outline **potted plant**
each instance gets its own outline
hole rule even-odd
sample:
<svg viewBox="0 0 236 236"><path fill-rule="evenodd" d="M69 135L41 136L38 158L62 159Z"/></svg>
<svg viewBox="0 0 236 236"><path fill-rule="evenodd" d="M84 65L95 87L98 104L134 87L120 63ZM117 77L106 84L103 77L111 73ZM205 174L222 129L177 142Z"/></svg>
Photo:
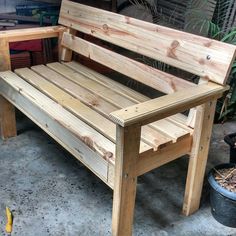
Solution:
<svg viewBox="0 0 236 236"><path fill-rule="evenodd" d="M236 163L228 163L226 164L222 164L217 166L211 170L208 176L208 181L210 185L210 195L211 211L214 218L219 222L226 226L236 228Z"/></svg>

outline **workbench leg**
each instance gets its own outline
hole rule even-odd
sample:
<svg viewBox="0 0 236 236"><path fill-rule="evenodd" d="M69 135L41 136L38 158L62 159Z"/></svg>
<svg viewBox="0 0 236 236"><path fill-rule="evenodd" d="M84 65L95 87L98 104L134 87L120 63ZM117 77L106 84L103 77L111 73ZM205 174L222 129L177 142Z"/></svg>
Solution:
<svg viewBox="0 0 236 236"><path fill-rule="evenodd" d="M210 140L211 136L214 117L216 104L216 100L212 101L207 103L198 107L197 106L196 121L197 121L194 128L193 140L193 144L189 162L184 201L183 208L183 214L187 216L193 213L199 209L200 201L205 172L207 162Z"/></svg>
<svg viewBox="0 0 236 236"><path fill-rule="evenodd" d="M116 152L115 175L113 201L112 229L112 236L132 236L132 231L134 212L136 192L137 179L136 170L136 164L139 153L140 139L141 131L141 127L137 125L133 125L125 128L117 126L117 145Z"/></svg>
<svg viewBox="0 0 236 236"><path fill-rule="evenodd" d="M15 113L15 109L13 105L0 95L0 133L2 138L5 139L16 136L16 126ZM6 71L11 69L10 55L9 46L7 39L1 39L0 42L0 71Z"/></svg>
<svg viewBox="0 0 236 236"><path fill-rule="evenodd" d="M5 139L16 136L17 135L16 124L15 114L15 110L14 106L1 96L0 97L0 127L1 135L2 139Z"/></svg>

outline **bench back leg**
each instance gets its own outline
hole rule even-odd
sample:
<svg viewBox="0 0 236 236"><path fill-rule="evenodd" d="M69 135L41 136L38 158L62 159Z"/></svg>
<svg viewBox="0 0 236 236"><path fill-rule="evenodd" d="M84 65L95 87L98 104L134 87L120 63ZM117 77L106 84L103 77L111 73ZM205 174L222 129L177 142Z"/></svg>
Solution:
<svg viewBox="0 0 236 236"><path fill-rule="evenodd" d="M212 129L215 111L216 103L216 99L205 104L197 107L196 116L197 123L196 121L193 137L193 142L192 149L189 161L188 172L187 177L185 194L183 208L183 215L189 215L195 212L199 208L202 189L208 155L210 140Z"/></svg>
<svg viewBox="0 0 236 236"><path fill-rule="evenodd" d="M4 98L0 95L0 133L2 138L5 139L16 136L16 127L15 110L14 106L10 103ZM6 71L11 69L10 55L9 46L9 42L5 39L0 39L0 71Z"/></svg>
<svg viewBox="0 0 236 236"><path fill-rule="evenodd" d="M58 54L59 62L70 62L72 60L73 52L73 51L67 48L61 46L61 43L63 35L64 32L60 32L59 35L58 41L59 39L58 46L59 44L58 52L59 52ZM68 28L66 32L72 35L76 35L76 30L72 29L70 29Z"/></svg>
<svg viewBox="0 0 236 236"><path fill-rule="evenodd" d="M115 178L113 200L112 230L112 236L128 236L132 235L132 229L134 212L136 192L137 179L136 170L136 163L139 152L141 129L140 125L135 125L123 128L117 125L117 142L116 155L115 174Z"/></svg>

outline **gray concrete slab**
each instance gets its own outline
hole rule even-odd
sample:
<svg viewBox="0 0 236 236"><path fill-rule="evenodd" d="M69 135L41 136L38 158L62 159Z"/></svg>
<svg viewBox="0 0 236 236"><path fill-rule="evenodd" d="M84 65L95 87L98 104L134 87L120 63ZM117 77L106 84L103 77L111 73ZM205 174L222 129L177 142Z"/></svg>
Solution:
<svg viewBox="0 0 236 236"><path fill-rule="evenodd" d="M105 236L111 234L112 191L92 173L27 119L21 117L18 123L19 136L6 141L0 141L0 235L5 235L5 207L9 206L14 214L14 227L12 236L70 236L97 235ZM205 181L201 206L199 211L190 217L184 217L181 213L188 159L184 157L151 172L139 178L135 214L134 235L167 236L196 236L200 235L217 236L236 235L236 230L222 225L215 221L210 212L209 199L209 193L207 181ZM207 171L215 165L219 163L227 162L229 157L228 147L223 140L224 135L230 132L236 132L236 123L232 122L221 125L215 125L211 145Z"/></svg>

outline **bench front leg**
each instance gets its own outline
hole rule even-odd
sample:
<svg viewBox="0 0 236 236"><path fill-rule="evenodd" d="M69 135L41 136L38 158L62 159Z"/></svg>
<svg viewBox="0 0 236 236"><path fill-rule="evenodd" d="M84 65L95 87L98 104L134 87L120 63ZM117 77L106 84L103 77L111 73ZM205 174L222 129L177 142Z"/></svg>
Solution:
<svg viewBox="0 0 236 236"><path fill-rule="evenodd" d="M112 236L128 236L132 235L132 231L134 212L136 192L137 179L136 170L136 164L139 153L141 130L141 126L136 124L131 126L123 127L117 125L117 133L116 135L117 139L115 170L115 179L114 184L113 203L112 226Z"/></svg>
<svg viewBox="0 0 236 236"><path fill-rule="evenodd" d="M13 105L7 101L4 97L0 96L0 128L1 138L4 140L9 138L14 137L17 135L16 122L15 113L15 109Z"/></svg>
<svg viewBox="0 0 236 236"><path fill-rule="evenodd" d="M10 103L3 97L0 94L0 132L2 139L5 139L16 136L17 130L16 132L16 127L15 110L14 106ZM9 70L11 69L10 54L9 47L9 43L7 39L0 39L0 71L4 71Z"/></svg>
<svg viewBox="0 0 236 236"><path fill-rule="evenodd" d="M193 213L199 209L200 201L205 172L207 162L210 140L211 136L214 117L216 104L216 99L204 104L197 107L196 116L196 121L194 129L192 150L189 161L188 171L186 185L184 201L183 208L183 214L187 216Z"/></svg>

